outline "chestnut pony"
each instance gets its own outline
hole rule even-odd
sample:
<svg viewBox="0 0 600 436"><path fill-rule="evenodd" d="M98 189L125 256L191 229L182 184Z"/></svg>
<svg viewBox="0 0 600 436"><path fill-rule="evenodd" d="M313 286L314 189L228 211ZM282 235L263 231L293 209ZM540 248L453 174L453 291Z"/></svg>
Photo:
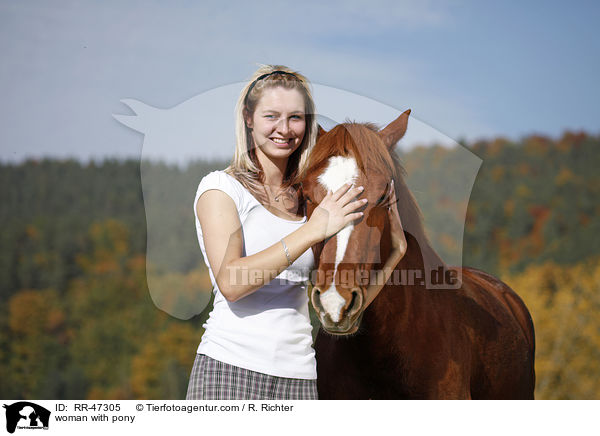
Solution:
<svg viewBox="0 0 600 436"><path fill-rule="evenodd" d="M472 268L447 267L433 249L425 234L419 209L403 178L403 170L393 148L406 131L409 109L380 132L373 124L344 123L325 133L322 129L311 155L309 169L301 186L309 216L328 190L335 191L344 183L350 181L366 187L361 196L368 199L363 218L344 228L333 237L313 247L317 264L310 298L321 324L315 343L319 398L328 399L533 399L535 383L534 360L535 339L532 319L524 303L515 292L497 278ZM391 186L395 187L398 209L407 243L407 252L375 299L366 295L373 272L382 268L391 250L388 208L391 197ZM445 286L432 287L427 277L441 271L448 282ZM373 301L365 308L366 300Z"/></svg>

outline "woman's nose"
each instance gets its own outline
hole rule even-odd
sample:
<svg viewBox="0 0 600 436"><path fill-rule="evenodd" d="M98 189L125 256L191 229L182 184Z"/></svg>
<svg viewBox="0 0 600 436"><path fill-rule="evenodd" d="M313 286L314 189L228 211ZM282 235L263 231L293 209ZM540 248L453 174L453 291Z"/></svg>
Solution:
<svg viewBox="0 0 600 436"><path fill-rule="evenodd" d="M288 120L284 118L284 119L279 120L279 121L277 124L277 129L280 133L285 134L289 133L289 124Z"/></svg>

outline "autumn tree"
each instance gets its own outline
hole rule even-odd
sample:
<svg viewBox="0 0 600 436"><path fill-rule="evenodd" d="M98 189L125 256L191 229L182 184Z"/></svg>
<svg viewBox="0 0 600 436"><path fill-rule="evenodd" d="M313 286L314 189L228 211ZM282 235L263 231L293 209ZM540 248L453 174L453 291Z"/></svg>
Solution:
<svg viewBox="0 0 600 436"><path fill-rule="evenodd" d="M534 321L536 336L536 399L600 399L600 393L600 293L600 258L593 258L585 262L572 266L562 266L552 263L530 266L523 273L505 278L508 284L521 295L529 308Z"/></svg>

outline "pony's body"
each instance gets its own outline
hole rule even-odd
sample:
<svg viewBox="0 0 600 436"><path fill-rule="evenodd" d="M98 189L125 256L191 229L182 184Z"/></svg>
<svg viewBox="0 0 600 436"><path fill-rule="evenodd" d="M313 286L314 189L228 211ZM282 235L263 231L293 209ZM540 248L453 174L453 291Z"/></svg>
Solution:
<svg viewBox="0 0 600 436"><path fill-rule="evenodd" d="M336 127L333 134L321 135L313 151L311 167L302 187L308 198L310 214L318 202L310 199L324 195L324 173L331 170L331 156L345 156L357 162L353 180L364 185L370 206L365 211L365 219L351 227L344 237L332 238L314 249L320 275L310 298L322 324L315 343L319 397L325 399L533 399L535 380L533 361L535 344L532 320L526 307L516 293L495 277L471 268L447 268L428 243L422 226L418 207L401 176L401 168L395 155L389 151L404 133L409 111L381 132L376 132L374 126L351 123ZM367 308L367 287L353 279L355 272L380 268L390 253L389 228L385 207L373 200L381 196L382 187L392 177L395 181L396 196L407 245L406 253L396 268L397 271L420 271L421 278L440 265L460 278L457 286L432 290L423 283L387 283Z"/></svg>
<svg viewBox="0 0 600 436"><path fill-rule="evenodd" d="M462 287L457 290L427 290L412 286L401 287L386 286L364 313L359 331L350 337L333 336L320 329L315 343L319 398L327 399L532 399L535 383L533 367L534 346L533 325L526 308L519 297L507 286L497 279L475 269L462 268Z"/></svg>

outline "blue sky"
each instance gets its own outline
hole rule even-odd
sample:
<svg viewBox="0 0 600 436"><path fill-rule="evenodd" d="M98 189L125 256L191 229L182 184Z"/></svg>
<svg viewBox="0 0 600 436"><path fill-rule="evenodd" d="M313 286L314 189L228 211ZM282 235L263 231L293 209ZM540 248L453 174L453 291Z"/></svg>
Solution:
<svg viewBox="0 0 600 436"><path fill-rule="evenodd" d="M516 139L534 132L556 137L566 129L600 133L600 85L600 38L597 31L600 8L595 2L390 1L260 2L127 1L0 1L0 161L20 161L27 157L75 157L83 160L110 157L139 158L144 136L119 123L111 114L132 114L120 99L133 99L166 110L208 91L248 79L258 63L283 63L306 74L314 83L362 96L400 110L411 107L414 118L449 137L473 139L503 136ZM227 128L220 127L207 135L231 136ZM228 157L232 152L223 148L222 157Z"/></svg>

